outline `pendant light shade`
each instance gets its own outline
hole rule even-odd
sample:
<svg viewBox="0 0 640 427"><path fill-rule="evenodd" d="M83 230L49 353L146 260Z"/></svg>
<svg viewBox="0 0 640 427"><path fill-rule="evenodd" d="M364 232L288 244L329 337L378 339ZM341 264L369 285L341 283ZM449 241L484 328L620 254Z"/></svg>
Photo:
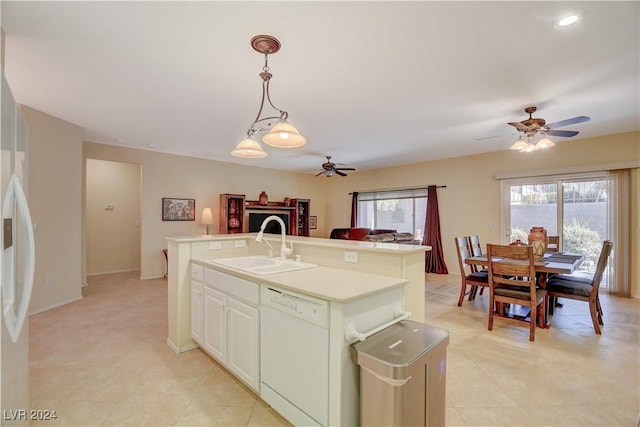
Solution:
<svg viewBox="0 0 640 427"><path fill-rule="evenodd" d="M280 148L296 148L305 145L307 141L306 137L302 136L295 127L285 120L281 120L266 134L262 137L262 141L269 146Z"/></svg>
<svg viewBox="0 0 640 427"><path fill-rule="evenodd" d="M246 138L237 145L235 149L231 151L231 155L236 157L247 158L262 158L267 157L268 153L264 151L260 144L256 141L250 138Z"/></svg>

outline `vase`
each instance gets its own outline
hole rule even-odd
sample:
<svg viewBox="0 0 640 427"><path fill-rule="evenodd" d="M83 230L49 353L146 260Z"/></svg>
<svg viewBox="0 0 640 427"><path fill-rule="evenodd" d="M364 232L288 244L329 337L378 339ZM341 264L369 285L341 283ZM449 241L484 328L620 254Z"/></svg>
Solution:
<svg viewBox="0 0 640 427"><path fill-rule="evenodd" d="M266 192L264 191L262 191L259 196L258 203L259 205L263 205L264 206L268 205L268 196Z"/></svg>
<svg viewBox="0 0 640 427"><path fill-rule="evenodd" d="M289 197L285 197L283 200L284 206L286 207L290 207L290 204L291 202Z"/></svg>
<svg viewBox="0 0 640 427"><path fill-rule="evenodd" d="M528 241L529 245L533 246L534 258L541 258L544 254L546 250L548 243L548 238L546 229L543 227L532 227L528 236Z"/></svg>

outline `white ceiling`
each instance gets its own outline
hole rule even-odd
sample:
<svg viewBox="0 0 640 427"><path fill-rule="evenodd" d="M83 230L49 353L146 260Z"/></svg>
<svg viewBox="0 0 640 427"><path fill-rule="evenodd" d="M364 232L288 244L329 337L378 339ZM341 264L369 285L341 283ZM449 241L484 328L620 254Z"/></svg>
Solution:
<svg viewBox="0 0 640 427"><path fill-rule="evenodd" d="M2 2L2 26L6 34L6 76L18 102L83 127L86 140L150 150L300 172L317 173L325 155L333 155L333 161L361 170L507 149L515 139L514 129L505 123L526 119L525 106L538 105L536 116L554 122L586 114L593 120L561 129L581 131L576 139L640 130L640 2L246 2ZM250 47L250 38L258 34L272 34L283 44L280 52L269 57L272 101L289 112L289 119L309 140L301 149L285 150L266 147L270 157L256 160L235 159L228 153L244 136L259 107L263 58ZM578 8L585 12L582 22L560 31L551 24L561 14Z"/></svg>

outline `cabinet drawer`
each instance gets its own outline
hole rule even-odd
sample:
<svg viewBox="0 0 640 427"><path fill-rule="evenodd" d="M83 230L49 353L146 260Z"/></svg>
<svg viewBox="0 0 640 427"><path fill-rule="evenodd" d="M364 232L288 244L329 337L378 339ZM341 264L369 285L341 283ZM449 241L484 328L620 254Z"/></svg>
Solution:
<svg viewBox="0 0 640 427"><path fill-rule="evenodd" d="M201 265L196 264L192 263L191 266L191 275L192 279L201 282L205 281L204 280L204 267Z"/></svg>
<svg viewBox="0 0 640 427"><path fill-rule="evenodd" d="M208 268L206 268L204 274L204 280L206 285L217 289L229 295L231 295L243 300L255 306L259 306L259 284L242 279Z"/></svg>

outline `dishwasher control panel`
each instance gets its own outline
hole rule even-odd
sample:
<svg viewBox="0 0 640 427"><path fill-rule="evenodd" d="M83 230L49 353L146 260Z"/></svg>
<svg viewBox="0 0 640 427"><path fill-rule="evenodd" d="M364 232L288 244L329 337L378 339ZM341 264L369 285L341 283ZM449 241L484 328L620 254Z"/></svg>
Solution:
<svg viewBox="0 0 640 427"><path fill-rule="evenodd" d="M270 286L262 286L261 304L322 327L328 329L329 320L328 301L291 291Z"/></svg>

